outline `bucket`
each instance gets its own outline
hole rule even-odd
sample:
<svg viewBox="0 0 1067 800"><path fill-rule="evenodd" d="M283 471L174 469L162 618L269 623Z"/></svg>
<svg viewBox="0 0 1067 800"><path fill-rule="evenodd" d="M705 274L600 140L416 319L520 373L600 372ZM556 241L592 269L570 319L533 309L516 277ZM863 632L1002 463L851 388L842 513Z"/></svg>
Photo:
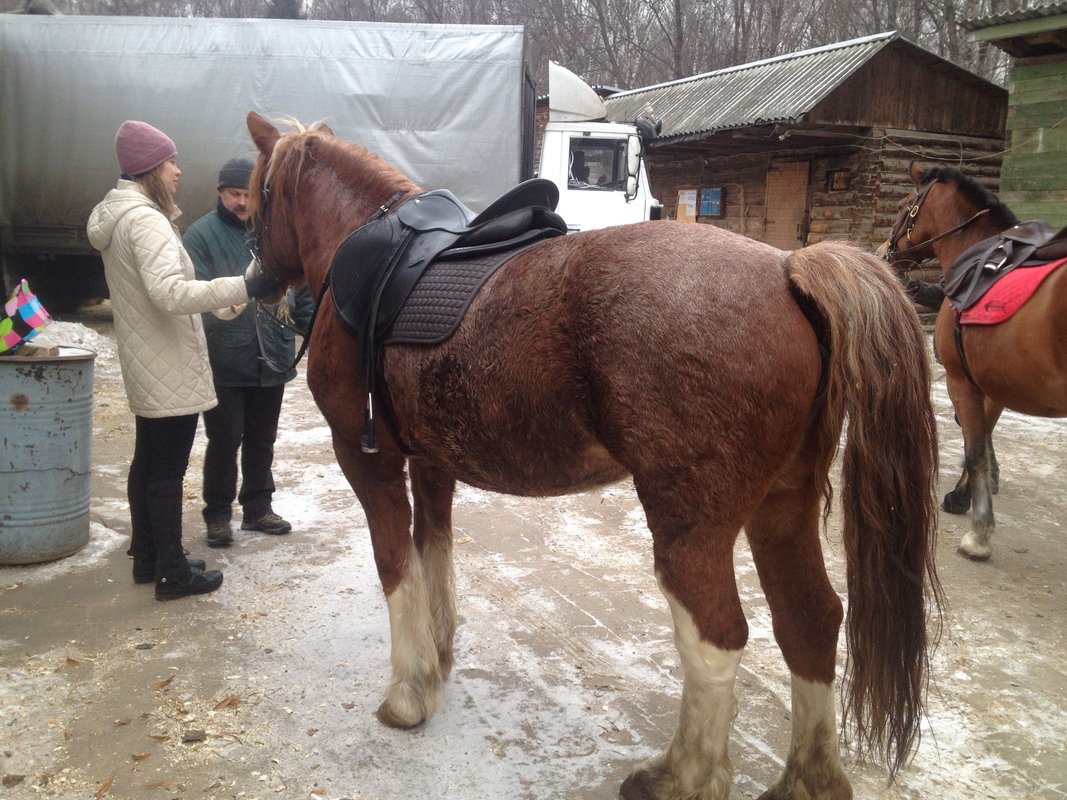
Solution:
<svg viewBox="0 0 1067 800"><path fill-rule="evenodd" d="M89 527L92 419L92 394L95 353L80 348L57 347L45 355L16 355L0 359L0 565L28 564L58 559L73 554L89 541Z"/></svg>

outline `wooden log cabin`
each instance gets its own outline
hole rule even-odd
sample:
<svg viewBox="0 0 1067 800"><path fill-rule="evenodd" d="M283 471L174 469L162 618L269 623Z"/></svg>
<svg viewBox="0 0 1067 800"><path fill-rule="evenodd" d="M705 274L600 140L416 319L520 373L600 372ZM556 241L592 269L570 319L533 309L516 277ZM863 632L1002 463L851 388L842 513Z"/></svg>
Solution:
<svg viewBox="0 0 1067 800"><path fill-rule="evenodd" d="M1003 148L1008 91L890 32L611 95L607 100L609 119L625 122L649 111L662 122L662 131L651 146L648 161L652 190L665 207L665 217L717 225L788 250L829 238L848 239L873 248L885 240L901 200L911 187L907 169L912 159L952 164L997 190Z"/></svg>

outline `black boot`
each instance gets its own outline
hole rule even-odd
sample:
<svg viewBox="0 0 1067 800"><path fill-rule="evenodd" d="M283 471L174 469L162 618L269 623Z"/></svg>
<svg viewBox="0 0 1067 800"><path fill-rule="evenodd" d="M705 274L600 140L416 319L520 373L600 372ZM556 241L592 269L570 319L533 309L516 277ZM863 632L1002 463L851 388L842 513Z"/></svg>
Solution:
<svg viewBox="0 0 1067 800"><path fill-rule="evenodd" d="M166 573L156 579L155 594L157 600L172 600L192 595L208 593L217 589L223 584L223 572L216 570L205 570L193 567L189 567L185 577L181 577L178 573Z"/></svg>
<svg viewBox="0 0 1067 800"><path fill-rule="evenodd" d="M156 559L153 555L150 559L146 557L141 557L133 555L133 579L136 584L144 584L153 582L155 578ZM186 558L187 562L192 568L206 570L206 563L203 559Z"/></svg>
<svg viewBox="0 0 1067 800"><path fill-rule="evenodd" d="M148 488L148 511L156 549L155 576L155 595L158 600L169 600L213 591L221 586L223 579L222 572L215 570L206 571L201 567L193 567L185 556L181 541L182 519L182 478L151 482Z"/></svg>

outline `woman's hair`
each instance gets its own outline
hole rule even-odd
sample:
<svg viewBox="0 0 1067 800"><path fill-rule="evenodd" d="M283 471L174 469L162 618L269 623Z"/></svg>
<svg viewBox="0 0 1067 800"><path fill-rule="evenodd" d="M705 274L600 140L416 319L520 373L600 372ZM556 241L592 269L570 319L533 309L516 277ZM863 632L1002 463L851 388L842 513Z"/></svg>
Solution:
<svg viewBox="0 0 1067 800"><path fill-rule="evenodd" d="M161 177L161 170L167 162L163 162L148 172L133 177L133 180L140 184L150 199L159 206L163 213L169 218L176 208L176 204L171 193L164 184Z"/></svg>

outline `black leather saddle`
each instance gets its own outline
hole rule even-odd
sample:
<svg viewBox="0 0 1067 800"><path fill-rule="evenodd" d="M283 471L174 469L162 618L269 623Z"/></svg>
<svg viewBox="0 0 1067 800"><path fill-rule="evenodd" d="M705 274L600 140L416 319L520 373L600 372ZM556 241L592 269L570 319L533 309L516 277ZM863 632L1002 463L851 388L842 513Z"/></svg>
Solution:
<svg viewBox="0 0 1067 800"><path fill-rule="evenodd" d="M560 198L555 184L545 179L533 179L517 185L476 215L447 190L436 190L409 197L390 213L376 216L348 236L335 253L328 277L335 309L342 321L359 336L360 344L360 373L375 400L379 357L385 338L420 278L436 261L478 259L491 254L514 252L541 240L567 233L566 223L554 210ZM372 412L368 414L363 449L374 453Z"/></svg>
<svg viewBox="0 0 1067 800"><path fill-rule="evenodd" d="M953 306L961 313L974 305L995 282L1015 268L1037 266L1067 257L1067 228L1056 231L1044 220L1030 220L1021 223L995 236L981 241L964 251L949 270L945 283L945 292Z"/></svg>

